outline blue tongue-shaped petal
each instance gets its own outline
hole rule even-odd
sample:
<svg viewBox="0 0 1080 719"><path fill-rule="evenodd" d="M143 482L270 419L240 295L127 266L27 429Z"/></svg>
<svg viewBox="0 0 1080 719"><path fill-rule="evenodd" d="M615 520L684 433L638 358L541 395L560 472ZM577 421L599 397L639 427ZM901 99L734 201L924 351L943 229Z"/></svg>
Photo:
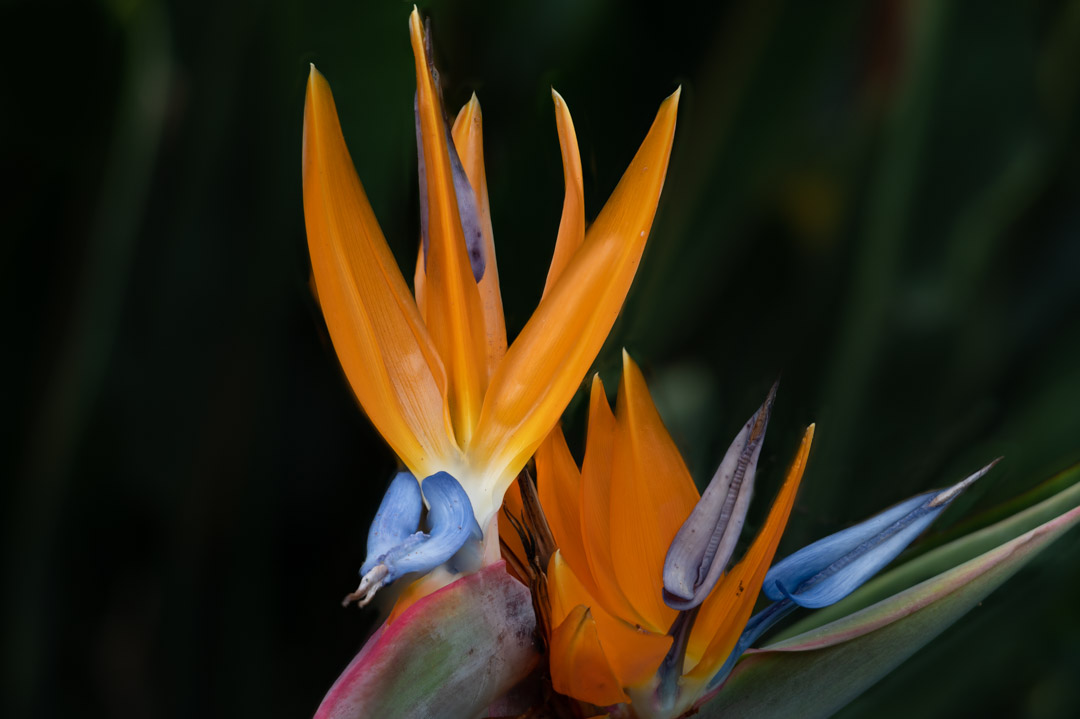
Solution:
<svg viewBox="0 0 1080 719"><path fill-rule="evenodd" d="M428 500L427 533L417 530L422 506L421 487L411 473L403 472L396 475L383 499L368 537L368 556L361 569L362 578L359 587L345 598L344 605L356 600L361 607L369 603L380 588L409 573L425 573L446 562L459 552L469 539L479 540L483 537L468 497L458 481L446 472L438 472L423 481L423 494Z"/></svg>
<svg viewBox="0 0 1080 719"><path fill-rule="evenodd" d="M747 422L732 443L708 487L670 545L663 568L664 600L669 607L680 610L688 610L701 604L724 572L731 557L743 525L752 494L756 468L778 384L774 384L762 406Z"/></svg>
<svg viewBox="0 0 1080 719"><path fill-rule="evenodd" d="M955 497L990 470L996 464L996 460L949 489L925 493L907 500L859 524L810 544L773 566L766 575L762 591L772 600L788 598L803 607L818 608L830 605L847 596L890 562L930 525Z"/></svg>
<svg viewBox="0 0 1080 719"><path fill-rule="evenodd" d="M379 558L404 541L418 529L423 505L420 484L411 472L404 471L396 474L392 480L382 500L368 533L367 544L367 557L360 574L366 574L377 562Z"/></svg>

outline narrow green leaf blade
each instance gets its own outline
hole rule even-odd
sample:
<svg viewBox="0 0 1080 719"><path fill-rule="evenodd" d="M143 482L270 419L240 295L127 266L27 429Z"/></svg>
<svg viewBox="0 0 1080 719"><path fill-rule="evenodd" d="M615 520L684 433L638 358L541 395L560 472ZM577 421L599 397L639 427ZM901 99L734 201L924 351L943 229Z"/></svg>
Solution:
<svg viewBox="0 0 1080 719"><path fill-rule="evenodd" d="M712 701L703 706L699 717L743 717L761 719L776 717L826 717L843 707L952 624L1062 534L1080 522L1080 506L946 572L854 614L814 630L750 653L737 667Z"/></svg>

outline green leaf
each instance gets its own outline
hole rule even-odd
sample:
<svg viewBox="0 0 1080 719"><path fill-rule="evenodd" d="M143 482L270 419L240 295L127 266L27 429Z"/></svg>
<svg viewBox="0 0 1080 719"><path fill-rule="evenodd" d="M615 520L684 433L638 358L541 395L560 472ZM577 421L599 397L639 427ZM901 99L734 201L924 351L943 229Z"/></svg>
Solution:
<svg viewBox="0 0 1080 719"><path fill-rule="evenodd" d="M700 717L826 717L841 708L943 631L1070 528L1080 522L1080 506L1075 508L965 563L854 614L792 638L747 654L713 700L701 708Z"/></svg>
<svg viewBox="0 0 1080 719"><path fill-rule="evenodd" d="M359 719L369 717L479 716L490 704L530 672L538 659L533 639L535 620L529 589L508 575L502 561L465 577L418 601L391 624L383 626L373 635L328 692L314 719Z"/></svg>
<svg viewBox="0 0 1080 719"><path fill-rule="evenodd" d="M1043 484L1061 489L1058 493L1003 520L936 548L871 580L850 596L832 606L816 611L778 635L777 640L798 635L860 610L988 551L1080 505L1080 465L1074 465ZM1019 499L1007 504L1012 507ZM1041 486L1034 491L1043 491Z"/></svg>

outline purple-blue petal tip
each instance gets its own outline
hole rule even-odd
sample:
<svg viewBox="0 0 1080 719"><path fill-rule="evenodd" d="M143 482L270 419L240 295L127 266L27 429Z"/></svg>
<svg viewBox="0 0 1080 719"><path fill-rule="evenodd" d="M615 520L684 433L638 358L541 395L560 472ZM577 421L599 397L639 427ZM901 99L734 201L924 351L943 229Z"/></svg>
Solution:
<svg viewBox="0 0 1080 719"><path fill-rule="evenodd" d="M797 551L772 567L764 580L763 591L770 599L779 600L786 598L803 607L818 608L830 605L846 597L889 563L923 532L959 494L989 471L1000 460L996 460L950 488L917 495L859 524L819 540Z"/></svg>

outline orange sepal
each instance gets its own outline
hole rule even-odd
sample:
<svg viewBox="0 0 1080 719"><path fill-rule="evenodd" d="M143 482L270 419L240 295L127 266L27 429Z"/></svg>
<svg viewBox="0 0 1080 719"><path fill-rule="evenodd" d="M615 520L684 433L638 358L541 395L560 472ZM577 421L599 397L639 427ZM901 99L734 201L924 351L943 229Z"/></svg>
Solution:
<svg viewBox="0 0 1080 719"><path fill-rule="evenodd" d="M623 357L623 375L617 403L617 425L612 463L611 516L611 537L612 557L619 584L628 600L647 621L649 628L659 632L668 631L677 613L663 602L663 565L670 543L698 501L699 495L680 453L667 431L653 403L640 370L624 350Z"/></svg>
<svg viewBox="0 0 1080 719"><path fill-rule="evenodd" d="M741 561L726 574L702 604L688 645L688 658L701 657L688 676L700 681L707 681L728 657L750 617L765 576L770 566L791 511L806 465L816 426L812 424L805 431L797 454L788 472L784 483L770 510L767 520Z"/></svg>
<svg viewBox="0 0 1080 719"><path fill-rule="evenodd" d="M363 409L394 451L417 476L427 476L458 454L447 408L447 382L443 366L378 225L355 170L343 137L330 88L324 77L312 66L308 81L303 132L303 182L305 221L317 295L337 356Z"/></svg>
<svg viewBox="0 0 1080 719"><path fill-rule="evenodd" d="M663 101L653 125L612 196L586 234L584 241L510 348L491 379L470 457L471 461L493 468L492 481L507 484L533 453L571 399L610 331L634 276L651 226L670 157L679 91ZM506 484L492 488L497 497Z"/></svg>
<svg viewBox="0 0 1080 719"><path fill-rule="evenodd" d="M493 236L483 150L482 114L478 98L473 94L468 102L460 111L453 125L452 136L465 173L476 196L480 225L483 236L482 250L484 255L485 271L478 284L484 321L487 351L487 368L489 378L506 351L507 341Z"/></svg>
<svg viewBox="0 0 1080 719"><path fill-rule="evenodd" d="M414 55L417 83L417 104L425 175L428 218L428 247L422 293L426 307L425 320L447 371L449 406L457 440L463 448L469 445L481 409L487 377L487 359L486 336L479 292L470 263L459 213L439 91L432 78L419 12L414 8L409 21L411 42Z"/></svg>
<svg viewBox="0 0 1080 719"><path fill-rule="evenodd" d="M551 681L554 690L564 695L600 706L607 706L630 701L629 697L623 690L618 679L615 675L600 642L595 621L589 609L578 604L554 630L549 644Z"/></svg>
<svg viewBox="0 0 1080 719"><path fill-rule="evenodd" d="M587 445L582 467L581 494L581 528L585 553L591 582L602 605L613 614L635 625L644 625L645 621L632 606L619 587L611 552L611 516L612 452L616 427L616 420L609 406L599 375L594 375L591 390L587 435Z"/></svg>
<svg viewBox="0 0 1080 719"><path fill-rule="evenodd" d="M672 644L672 637L647 631L636 627L612 615L601 606L560 552L552 555L547 571L548 589L552 615L552 623L558 625L567 617L575 606L582 605L589 607L595 620L600 641L614 673L622 686L633 686L649 680L654 674Z"/></svg>
<svg viewBox="0 0 1080 719"><path fill-rule="evenodd" d="M558 278L584 240L585 232L584 197L583 180L579 149L573 122L567 106L561 95L552 89L552 97L555 104L557 127L563 165L565 192L562 214L557 238L544 289L545 295Z"/></svg>
<svg viewBox="0 0 1080 719"><path fill-rule="evenodd" d="M538 496L549 526L556 543L573 567L587 567L581 527L581 475L568 447L560 425L556 424L535 454ZM588 586L592 586L591 574L582 578Z"/></svg>

